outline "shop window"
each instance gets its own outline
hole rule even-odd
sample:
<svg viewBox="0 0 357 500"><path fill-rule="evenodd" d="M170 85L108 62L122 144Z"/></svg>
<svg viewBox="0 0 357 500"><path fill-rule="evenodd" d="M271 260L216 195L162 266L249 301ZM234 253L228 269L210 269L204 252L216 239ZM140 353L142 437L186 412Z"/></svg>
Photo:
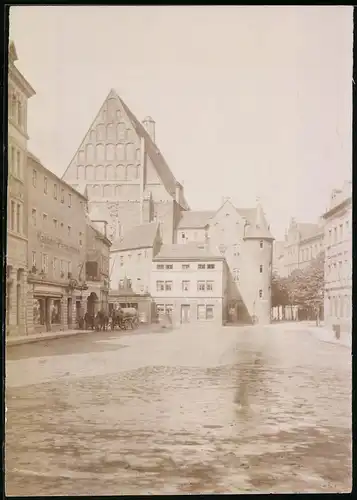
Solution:
<svg viewBox="0 0 357 500"><path fill-rule="evenodd" d="M54 324L60 324L61 322L61 303L60 299L57 299L53 301L53 304L51 312L51 323Z"/></svg>
<svg viewBox="0 0 357 500"><path fill-rule="evenodd" d="M45 311L45 299L34 299L33 308L33 322L35 326L44 325L45 325L45 316L46 318Z"/></svg>

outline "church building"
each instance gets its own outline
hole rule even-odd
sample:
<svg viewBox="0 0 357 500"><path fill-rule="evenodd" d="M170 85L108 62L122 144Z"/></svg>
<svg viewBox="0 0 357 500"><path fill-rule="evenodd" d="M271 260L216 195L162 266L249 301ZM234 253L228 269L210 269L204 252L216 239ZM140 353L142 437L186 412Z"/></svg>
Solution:
<svg viewBox="0 0 357 500"><path fill-rule="evenodd" d="M87 195L89 202L89 214L95 210L96 216L101 212L108 223L108 238L113 241L124 236L126 231L141 224L145 224L155 221L160 222L163 241L167 243L173 243L175 224L181 212L189 209L182 187L176 180L155 142L155 123L151 117L147 117L141 123L113 89L109 93L63 176L64 180L81 193Z"/></svg>

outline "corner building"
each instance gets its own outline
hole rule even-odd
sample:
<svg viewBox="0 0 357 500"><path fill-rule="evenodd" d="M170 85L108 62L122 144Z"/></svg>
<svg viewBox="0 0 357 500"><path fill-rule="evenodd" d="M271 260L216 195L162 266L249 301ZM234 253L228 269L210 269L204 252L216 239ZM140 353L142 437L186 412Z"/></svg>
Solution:
<svg viewBox="0 0 357 500"><path fill-rule="evenodd" d="M28 237L27 216L27 160L26 162L28 136L27 129L27 111L28 99L35 95L35 91L17 68L15 64L18 59L15 44L11 41L9 45L8 64L8 176L7 199L7 235L6 290L6 335L26 335L26 305L28 268L27 263L27 241Z"/></svg>

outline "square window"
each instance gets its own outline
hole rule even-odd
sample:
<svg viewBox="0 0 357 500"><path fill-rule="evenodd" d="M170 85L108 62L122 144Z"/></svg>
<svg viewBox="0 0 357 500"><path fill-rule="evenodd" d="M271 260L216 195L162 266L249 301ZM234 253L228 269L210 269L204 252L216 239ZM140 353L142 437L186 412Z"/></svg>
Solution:
<svg viewBox="0 0 357 500"><path fill-rule="evenodd" d="M164 265L162 264L157 264L156 268L158 269L156 270L163 270L164 269Z"/></svg>
<svg viewBox="0 0 357 500"><path fill-rule="evenodd" d="M165 281L165 291L171 291L172 289L172 283L174 282L170 281Z"/></svg>
<svg viewBox="0 0 357 500"><path fill-rule="evenodd" d="M165 266L167 270L168 269L173 269L173 265L171 264Z"/></svg>
<svg viewBox="0 0 357 500"><path fill-rule="evenodd" d="M207 269L215 269L215 264L208 264L207 267Z"/></svg>
<svg viewBox="0 0 357 500"><path fill-rule="evenodd" d="M213 319L214 317L214 306L210 305L207 305L206 308L206 319L209 320Z"/></svg>
<svg viewBox="0 0 357 500"><path fill-rule="evenodd" d="M205 291L205 281L198 281L197 284L197 290L200 291Z"/></svg>
<svg viewBox="0 0 357 500"><path fill-rule="evenodd" d="M190 265L188 264L182 264L182 269L185 270L189 269L190 267Z"/></svg>
<svg viewBox="0 0 357 500"><path fill-rule="evenodd" d="M206 268L206 265L204 264L198 264L198 269L201 270Z"/></svg>
<svg viewBox="0 0 357 500"><path fill-rule="evenodd" d="M206 290L209 291L213 291L213 283L215 282L211 281L207 281L206 284Z"/></svg>
<svg viewBox="0 0 357 500"><path fill-rule="evenodd" d="M183 282L182 280L182 291L189 291L190 281L188 281L184 280Z"/></svg>

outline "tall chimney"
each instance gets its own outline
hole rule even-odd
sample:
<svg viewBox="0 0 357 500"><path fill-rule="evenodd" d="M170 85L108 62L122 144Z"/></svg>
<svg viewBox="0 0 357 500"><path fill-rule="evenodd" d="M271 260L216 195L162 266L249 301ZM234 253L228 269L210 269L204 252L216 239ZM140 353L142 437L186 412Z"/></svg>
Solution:
<svg viewBox="0 0 357 500"><path fill-rule="evenodd" d="M151 138L154 143L155 141L155 121L149 116L148 116L143 120L143 124L147 132Z"/></svg>

